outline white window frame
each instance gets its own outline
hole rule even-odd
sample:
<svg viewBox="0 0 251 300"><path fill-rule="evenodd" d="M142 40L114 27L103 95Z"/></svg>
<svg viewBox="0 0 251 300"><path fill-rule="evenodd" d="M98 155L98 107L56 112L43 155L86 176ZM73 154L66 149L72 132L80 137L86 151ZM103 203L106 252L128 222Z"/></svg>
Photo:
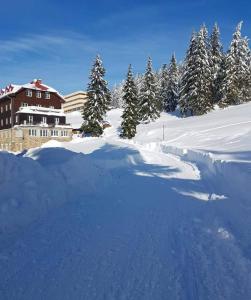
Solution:
<svg viewBox="0 0 251 300"><path fill-rule="evenodd" d="M46 129L41 129L40 132L40 136L43 137L48 137L48 130Z"/></svg>
<svg viewBox="0 0 251 300"><path fill-rule="evenodd" d="M37 136L37 130L35 129L29 129L29 136Z"/></svg>
<svg viewBox="0 0 251 300"><path fill-rule="evenodd" d="M33 115L28 115L28 123L33 124Z"/></svg>
<svg viewBox="0 0 251 300"><path fill-rule="evenodd" d="M41 123L43 124L47 124L47 117L46 116L42 116L42 120Z"/></svg>
<svg viewBox="0 0 251 300"><path fill-rule="evenodd" d="M55 117L55 125L59 125L60 122L60 118L59 117Z"/></svg>
<svg viewBox="0 0 251 300"><path fill-rule="evenodd" d="M51 136L54 137L58 137L59 136L58 131L59 130L51 130Z"/></svg>
<svg viewBox="0 0 251 300"><path fill-rule="evenodd" d="M28 97L32 97L32 90L31 89L27 89L26 92L26 96Z"/></svg>
<svg viewBox="0 0 251 300"><path fill-rule="evenodd" d="M50 99L50 92L45 92L45 99Z"/></svg>
<svg viewBox="0 0 251 300"><path fill-rule="evenodd" d="M28 107L28 103L22 102L21 105L21 107Z"/></svg>
<svg viewBox="0 0 251 300"><path fill-rule="evenodd" d="M36 91L36 98L42 98L42 94L41 91Z"/></svg>

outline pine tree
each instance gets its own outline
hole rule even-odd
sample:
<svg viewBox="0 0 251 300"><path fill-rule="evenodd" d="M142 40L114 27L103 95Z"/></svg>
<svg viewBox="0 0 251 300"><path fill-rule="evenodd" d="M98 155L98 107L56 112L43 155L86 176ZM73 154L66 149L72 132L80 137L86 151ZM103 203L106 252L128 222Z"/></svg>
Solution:
<svg viewBox="0 0 251 300"><path fill-rule="evenodd" d="M111 91L111 106L114 108L123 108L124 104L123 99L123 91L124 81L122 81L122 82L114 86L112 90Z"/></svg>
<svg viewBox="0 0 251 300"><path fill-rule="evenodd" d="M160 74L161 74L160 79L160 81L158 87L158 94L160 106L160 111L166 110L165 105L167 101L168 95L168 88L169 76L169 72L167 64L164 64L161 69Z"/></svg>
<svg viewBox="0 0 251 300"><path fill-rule="evenodd" d="M180 105L181 115L201 115L206 113L212 109L211 84L211 79L210 58L208 52L207 36L205 27L203 26L200 30L197 35L193 34L191 41L190 47L187 54L186 61L185 72L182 79L182 89Z"/></svg>
<svg viewBox="0 0 251 300"><path fill-rule="evenodd" d="M140 115L140 119L145 122L147 122L151 120L155 120L160 116L159 105L159 100L155 78L152 67L152 61L150 57L148 60L146 71L144 75L144 78L141 91L140 92L140 109L139 113Z"/></svg>
<svg viewBox="0 0 251 300"><path fill-rule="evenodd" d="M242 21L237 26L236 30L233 35L233 38L231 42L230 47L226 55L225 64L225 68L224 77L222 82L221 93L222 97L219 103L219 107L225 107L229 105L239 104L250 99L250 95L247 91L249 85L248 83L249 65L249 51L248 42L246 38L242 38L241 35Z"/></svg>
<svg viewBox="0 0 251 300"><path fill-rule="evenodd" d="M211 63L212 83L212 97L213 103L217 103L220 99L220 88L222 81L222 72L224 69L224 64L223 60L224 58L223 49L222 45L220 41L220 33L218 25L215 23L210 39L210 45Z"/></svg>
<svg viewBox="0 0 251 300"><path fill-rule="evenodd" d="M168 80L167 87L166 92L167 90L166 98L164 102L164 108L166 112L170 112L175 111L178 102L179 96L179 73L177 64L176 59L174 55L172 55L172 56L168 71Z"/></svg>
<svg viewBox="0 0 251 300"><path fill-rule="evenodd" d="M102 124L104 120L105 115L108 110L110 105L111 97L110 92L107 86L107 82L104 80L105 70L103 66L101 58L97 56L93 65L90 76L90 83L88 84L87 93L88 99L84 106L82 115L84 121L82 126L83 132L91 134L94 136L100 136L103 132L103 128Z"/></svg>
<svg viewBox="0 0 251 300"><path fill-rule="evenodd" d="M130 64L129 69L127 74L127 78L123 88L123 93L124 93L123 97L124 105L124 111L122 115L123 120L121 124L121 137L127 138L130 139L135 136L136 132L136 127L138 123L138 108L137 110L138 102L138 96L136 84L135 84L132 72L131 66Z"/></svg>
<svg viewBox="0 0 251 300"><path fill-rule="evenodd" d="M187 116L192 114L192 109L190 106L190 98L191 100L193 96L194 98L195 82L195 76L194 78L195 70L195 58L196 42L197 44L196 37L197 39L196 34L197 33L193 32L190 40L190 44L186 54L185 62L184 62L182 75L181 80L181 95L179 103L180 112L183 117Z"/></svg>

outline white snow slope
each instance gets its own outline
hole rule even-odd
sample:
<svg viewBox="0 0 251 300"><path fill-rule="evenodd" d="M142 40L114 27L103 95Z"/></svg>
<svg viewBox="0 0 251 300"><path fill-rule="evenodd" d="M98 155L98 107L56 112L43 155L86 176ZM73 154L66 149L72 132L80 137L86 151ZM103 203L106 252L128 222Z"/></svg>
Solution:
<svg viewBox="0 0 251 300"><path fill-rule="evenodd" d="M107 118L113 126L107 129L102 138L77 138L68 143L49 142L40 148L30 150L26 153L16 155L0 151L0 299L138 299L173 299L247 300L251 298L251 103L212 112L205 116L182 119L172 115L163 114L157 122L139 126L137 136L131 141L118 138L121 110L110 111ZM76 113L70 117L76 125L82 120Z"/></svg>

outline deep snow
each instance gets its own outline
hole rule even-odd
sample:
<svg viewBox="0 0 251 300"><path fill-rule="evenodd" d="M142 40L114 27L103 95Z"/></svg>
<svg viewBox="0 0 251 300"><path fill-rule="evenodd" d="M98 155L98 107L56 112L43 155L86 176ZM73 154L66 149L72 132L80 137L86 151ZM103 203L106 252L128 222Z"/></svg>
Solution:
<svg viewBox="0 0 251 300"><path fill-rule="evenodd" d="M0 222L1 238L0 261L0 299L217 299L251 299L251 235L251 198L251 103L219 110L204 116L182 119L172 115L163 114L157 122L139 126L137 136L131 141L118 139L121 110L110 111L107 118L113 126L107 129L103 138L76 138L70 143L49 142L42 147L17 155L0 152ZM75 113L70 116L76 127L81 121L81 116Z"/></svg>

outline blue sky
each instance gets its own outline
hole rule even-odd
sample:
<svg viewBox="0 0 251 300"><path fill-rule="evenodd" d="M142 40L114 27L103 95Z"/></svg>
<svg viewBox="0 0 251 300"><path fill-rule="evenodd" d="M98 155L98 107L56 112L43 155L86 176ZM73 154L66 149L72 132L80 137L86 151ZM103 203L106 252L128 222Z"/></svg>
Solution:
<svg viewBox="0 0 251 300"><path fill-rule="evenodd" d="M34 78L42 78L44 82L56 88L63 94L86 88L89 73L93 59L97 53L101 53L107 72L107 79L111 86L121 80L125 76L129 62L133 65L134 72L144 72L147 56L152 56L154 67L158 68L164 63L168 62L172 53L175 52L179 61L183 58L190 38L191 32L198 29L203 22L210 28L216 20L221 28L222 39L225 49L229 44L234 28L240 20L244 20L243 35L251 36L251 1L191 0L141 1L99 0L12 0L11 2L3 1L1 5L0 32L0 86L3 87L10 83L15 83L19 84L31 81Z"/></svg>

